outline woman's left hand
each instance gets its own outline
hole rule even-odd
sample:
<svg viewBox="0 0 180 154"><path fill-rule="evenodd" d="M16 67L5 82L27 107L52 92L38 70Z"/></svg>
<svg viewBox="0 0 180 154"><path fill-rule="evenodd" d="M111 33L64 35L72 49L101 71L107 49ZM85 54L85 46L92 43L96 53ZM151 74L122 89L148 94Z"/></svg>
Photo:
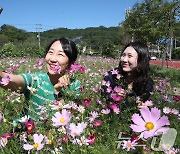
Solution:
<svg viewBox="0 0 180 154"><path fill-rule="evenodd" d="M124 99L126 95L126 93L124 89L120 89L122 90L118 93L118 95L123 97Z"/></svg>
<svg viewBox="0 0 180 154"><path fill-rule="evenodd" d="M70 78L68 74L67 74L65 75L64 75L58 79L58 83L54 85L55 92L61 91L59 90L62 88L66 88L70 83Z"/></svg>

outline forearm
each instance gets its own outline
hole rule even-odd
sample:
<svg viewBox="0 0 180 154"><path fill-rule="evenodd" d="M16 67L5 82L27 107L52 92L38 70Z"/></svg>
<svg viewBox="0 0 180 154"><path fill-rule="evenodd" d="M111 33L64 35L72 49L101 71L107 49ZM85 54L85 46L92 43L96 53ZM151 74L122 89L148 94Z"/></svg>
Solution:
<svg viewBox="0 0 180 154"><path fill-rule="evenodd" d="M0 72L0 78L1 84L0 82L0 87L4 89L10 89L14 91L18 91L18 90L22 91L24 87L24 79L19 75L10 74L5 72Z"/></svg>

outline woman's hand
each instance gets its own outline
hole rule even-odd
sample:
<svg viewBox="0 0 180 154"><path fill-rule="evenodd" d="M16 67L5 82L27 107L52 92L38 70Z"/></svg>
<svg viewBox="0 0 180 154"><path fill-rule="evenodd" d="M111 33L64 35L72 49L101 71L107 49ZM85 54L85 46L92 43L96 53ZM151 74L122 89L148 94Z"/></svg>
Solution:
<svg viewBox="0 0 180 154"><path fill-rule="evenodd" d="M59 92L61 88L66 88L70 83L70 78L68 74L64 75L58 79L58 83L54 85L55 93Z"/></svg>
<svg viewBox="0 0 180 154"><path fill-rule="evenodd" d="M118 93L118 95L123 97L124 99L126 95L126 93L124 89L120 89L122 90Z"/></svg>

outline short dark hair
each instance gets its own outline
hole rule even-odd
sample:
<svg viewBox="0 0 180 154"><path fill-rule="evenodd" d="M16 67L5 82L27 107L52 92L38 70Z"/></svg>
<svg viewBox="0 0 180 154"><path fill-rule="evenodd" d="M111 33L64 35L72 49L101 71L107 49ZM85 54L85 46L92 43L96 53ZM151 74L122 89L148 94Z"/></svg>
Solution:
<svg viewBox="0 0 180 154"><path fill-rule="evenodd" d="M62 37L64 38L59 38L55 39L50 43L46 49L45 54L47 54L50 48L54 42L59 41L61 44L64 52L68 58L69 60L69 65L73 64L76 60L78 55L78 50L76 45L72 40Z"/></svg>

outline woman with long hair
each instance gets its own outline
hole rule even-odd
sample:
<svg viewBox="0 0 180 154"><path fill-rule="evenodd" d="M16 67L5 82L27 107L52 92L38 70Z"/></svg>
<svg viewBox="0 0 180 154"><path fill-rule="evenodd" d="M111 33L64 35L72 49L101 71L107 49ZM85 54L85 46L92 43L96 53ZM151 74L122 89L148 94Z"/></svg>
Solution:
<svg viewBox="0 0 180 154"><path fill-rule="evenodd" d="M109 101L117 102L123 100L121 99L125 99L125 101L126 105L130 105L127 98L130 96L135 96L139 98L139 102L144 102L149 99L150 95L154 88L154 83L152 79L150 78L149 73L149 53L147 45L141 42L132 42L128 44L127 44L124 49L121 55L119 66L108 72L107 73L102 82L102 94L103 96L107 96Z"/></svg>

